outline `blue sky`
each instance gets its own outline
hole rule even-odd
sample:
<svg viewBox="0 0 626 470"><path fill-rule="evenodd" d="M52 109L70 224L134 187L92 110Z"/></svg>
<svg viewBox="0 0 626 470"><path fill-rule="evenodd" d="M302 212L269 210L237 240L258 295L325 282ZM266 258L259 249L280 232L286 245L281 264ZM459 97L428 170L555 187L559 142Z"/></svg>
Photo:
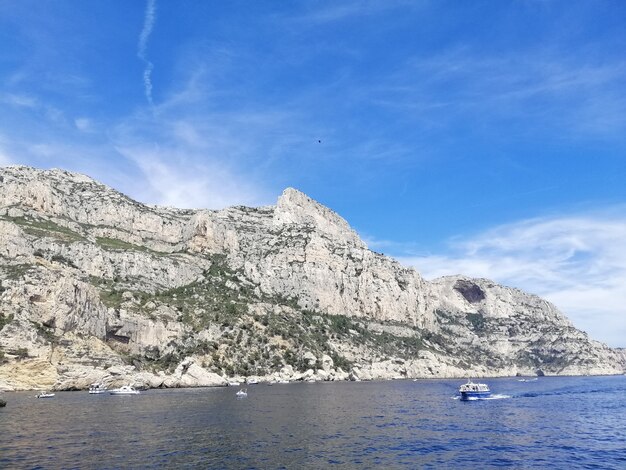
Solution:
<svg viewBox="0 0 626 470"><path fill-rule="evenodd" d="M459 273L488 278L541 295L556 303L581 329L614 346L626 346L626 57L626 4L620 1L361 1L90 1L0 0L0 165L25 164L43 168L60 167L85 173L143 202L188 207L219 208L234 204L271 205L286 186L296 187L343 215L373 248L414 266L427 277Z"/></svg>

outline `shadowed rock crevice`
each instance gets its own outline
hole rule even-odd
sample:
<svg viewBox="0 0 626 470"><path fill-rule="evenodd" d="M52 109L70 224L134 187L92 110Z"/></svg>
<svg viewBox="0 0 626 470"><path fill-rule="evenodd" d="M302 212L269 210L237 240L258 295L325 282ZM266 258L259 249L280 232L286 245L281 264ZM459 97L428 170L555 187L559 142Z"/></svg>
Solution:
<svg viewBox="0 0 626 470"><path fill-rule="evenodd" d="M459 280L454 284L454 289L460 293L468 302L473 303L479 303L485 299L485 292L477 285L469 281L465 280Z"/></svg>

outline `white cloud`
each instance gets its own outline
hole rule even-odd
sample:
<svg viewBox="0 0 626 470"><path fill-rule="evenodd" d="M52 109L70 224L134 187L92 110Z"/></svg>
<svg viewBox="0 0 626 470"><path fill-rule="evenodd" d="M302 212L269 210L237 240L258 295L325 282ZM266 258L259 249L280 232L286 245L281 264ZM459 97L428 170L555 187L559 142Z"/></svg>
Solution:
<svg viewBox="0 0 626 470"><path fill-rule="evenodd" d="M189 77L179 87L164 94L163 99L147 111L139 110L116 124L109 135L116 151L140 171L133 184L124 189L131 197L143 202L189 208L208 208L215 209L238 204L256 206L275 203L275 198L287 183L282 183L278 189L271 189L271 183L277 172L270 169L278 166L274 159L288 159L281 169L286 165L299 166L295 163L302 154L286 155L285 149L311 137L302 136L304 126L310 134L314 126L307 126L301 114L287 106L276 108L254 102L247 102L243 105L222 107L212 106L212 100L216 99L211 81L206 75L209 68L204 61L185 71Z"/></svg>
<svg viewBox="0 0 626 470"><path fill-rule="evenodd" d="M142 59L144 58L148 40L153 28L156 18L156 5L155 0L148 0L146 6L144 18L144 24L140 35L138 49L138 53Z"/></svg>
<svg viewBox="0 0 626 470"><path fill-rule="evenodd" d="M82 117L80 118L76 118L74 121L76 128L82 132L88 132L92 130L92 121L88 118Z"/></svg>
<svg viewBox="0 0 626 470"><path fill-rule="evenodd" d="M506 55L488 55L469 46L460 46L429 57L418 56L409 58L393 72L375 82L353 90L357 97L369 99L382 107L404 111L420 121L422 125L441 126L453 119L466 119L467 115L482 122L498 122L501 118L514 119L524 123L523 129L553 127L578 130L585 135L621 135L626 126L626 101L622 92L622 85L626 77L626 61L619 61L581 63L579 55L548 48L542 48L518 51L514 57Z"/></svg>
<svg viewBox="0 0 626 470"><path fill-rule="evenodd" d="M91 115L74 115L69 120L65 113L38 102L36 109L45 114L46 119L40 119L27 138L15 132L8 133L0 147L19 157L21 163L47 168L54 166L87 174L143 203L193 208L218 208L241 204L255 206L273 203L282 188L289 184L281 182L277 189L267 182L277 174L270 171L271 161L291 136L298 133L300 122L290 112L248 102L243 109L239 107L217 109L207 105L213 90L203 74L209 67L203 62L189 70L189 78L177 88L166 93L159 103L113 121L104 120L96 126ZM146 32L142 37L142 46L148 37Z"/></svg>
<svg viewBox="0 0 626 470"><path fill-rule="evenodd" d="M267 201L254 185L238 174L236 170L223 163L207 160L203 162L196 159L189 159L187 155L179 153L175 150L156 147L134 146L136 147L121 147L117 149L119 153L135 162L143 174L138 186L134 188L134 197L142 201L151 201L159 205L171 206L181 208L203 208L216 209L239 204L254 206L261 205Z"/></svg>
<svg viewBox="0 0 626 470"><path fill-rule="evenodd" d="M27 94L22 94L7 93L0 95L0 102L2 102L13 106L25 108L34 108L38 106L38 102L37 98Z"/></svg>
<svg viewBox="0 0 626 470"><path fill-rule="evenodd" d="M138 57L144 62L145 66L143 77L146 98L149 104L153 105L151 76L153 69L153 64L148 60L146 55L147 43L155 23L156 19L156 0L148 0L145 11L143 28L140 34L138 46Z"/></svg>
<svg viewBox="0 0 626 470"><path fill-rule="evenodd" d="M301 22L309 22L313 24L332 22L361 17L376 15L387 10L398 8L413 8L421 6L420 2L400 0L387 0L383 1L373 0L351 0L339 2L330 2L326 5L317 3L311 5L311 9L302 15L291 18Z"/></svg>
<svg viewBox="0 0 626 470"><path fill-rule="evenodd" d="M401 262L415 267L427 278L456 274L488 278L503 284L523 289L541 296L554 303L580 328L588 332L592 338L601 340L613 346L626 346L626 236L626 216L624 206L608 212L567 217L534 219L497 227L465 241L453 241L450 246L450 254L416 257L400 257Z"/></svg>
<svg viewBox="0 0 626 470"><path fill-rule="evenodd" d="M0 149L0 166L8 166L13 164L13 163L9 157Z"/></svg>

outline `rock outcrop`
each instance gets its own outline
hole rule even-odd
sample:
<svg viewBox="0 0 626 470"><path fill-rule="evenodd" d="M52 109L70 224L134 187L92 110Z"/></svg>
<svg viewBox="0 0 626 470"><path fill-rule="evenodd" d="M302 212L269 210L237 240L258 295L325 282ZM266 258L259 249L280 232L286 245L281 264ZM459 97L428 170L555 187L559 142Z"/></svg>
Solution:
<svg viewBox="0 0 626 470"><path fill-rule="evenodd" d="M445 377L529 374L611 374L623 372L623 356L579 332L554 306L538 297L482 279L448 277L427 282L415 271L368 249L343 218L295 189L286 189L274 207L233 207L218 211L163 208L143 205L87 177L60 170L43 171L25 167L0 168L0 389L54 388L59 389L85 388L94 381L117 385L130 382L142 387L167 387L224 385L233 377L261 380L362 380L384 378Z"/></svg>

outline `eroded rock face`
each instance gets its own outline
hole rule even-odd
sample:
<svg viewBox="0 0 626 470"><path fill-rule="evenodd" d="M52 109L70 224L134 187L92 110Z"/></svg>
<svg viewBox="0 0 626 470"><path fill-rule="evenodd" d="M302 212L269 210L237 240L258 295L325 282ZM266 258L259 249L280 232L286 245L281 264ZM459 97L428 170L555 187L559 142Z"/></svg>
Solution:
<svg viewBox="0 0 626 470"><path fill-rule="evenodd" d="M557 373L567 375L619 373L620 367L618 353L606 346L589 339L586 333L577 330L565 316L553 305L543 299L519 290L498 285L488 280L451 276L438 279L430 283L432 307L437 311L437 330L441 336L458 338L449 343L448 353L466 356L470 362L476 362L474 354L467 354L472 351L490 358L483 376L491 368L509 370L534 376L537 369L547 370L549 374ZM470 286L471 293L467 299L468 290L459 291L458 285ZM481 296L474 295L480 290Z"/></svg>
<svg viewBox="0 0 626 470"><path fill-rule="evenodd" d="M460 279L455 282L454 289L456 290L470 303L479 303L485 299L485 294L483 290L476 284L470 281L464 279Z"/></svg>
<svg viewBox="0 0 626 470"><path fill-rule="evenodd" d="M623 371L623 356L577 330L554 306L537 297L484 280L456 276L425 282L417 272L368 249L343 218L295 189L286 189L275 206L255 208L233 207L218 211L161 208L142 205L88 177L59 170L43 171L25 167L0 168L0 388L85 388L93 381L154 387L163 386L223 385L228 377L257 377L261 380L357 380L419 377L444 377L528 374L540 369L548 374L609 374Z"/></svg>

